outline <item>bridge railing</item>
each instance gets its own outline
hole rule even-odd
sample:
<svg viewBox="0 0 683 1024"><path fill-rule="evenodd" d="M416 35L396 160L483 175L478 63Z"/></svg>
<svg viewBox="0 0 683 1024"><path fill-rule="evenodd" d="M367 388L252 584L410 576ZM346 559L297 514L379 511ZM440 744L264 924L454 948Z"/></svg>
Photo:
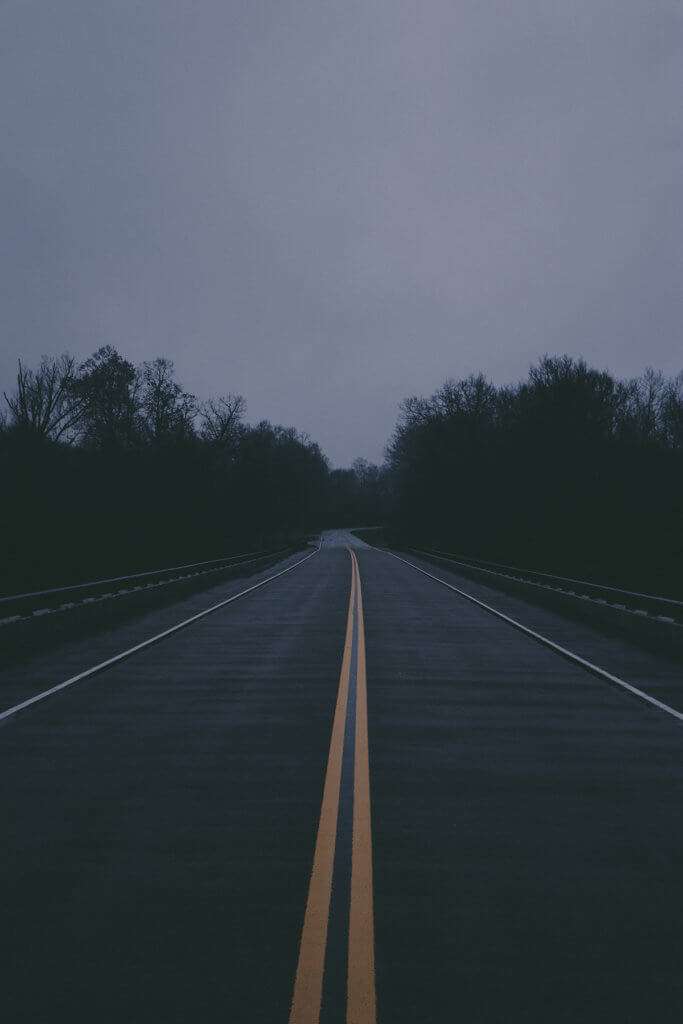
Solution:
<svg viewBox="0 0 683 1024"><path fill-rule="evenodd" d="M200 576L218 573L224 570L244 566L254 565L280 555L284 556L297 546L289 544L282 547L232 554L212 559L137 572L124 575L15 594L0 596L0 624L23 617L94 602L105 598L123 595Z"/></svg>
<svg viewBox="0 0 683 1024"><path fill-rule="evenodd" d="M476 569L483 574L534 585L538 587L579 598L587 598L600 604L608 605L614 608L645 613L664 621L683 623L683 601L666 597L624 589L591 581L553 574L543 571L522 568L434 549L410 549L417 554L421 553L436 557L455 565Z"/></svg>

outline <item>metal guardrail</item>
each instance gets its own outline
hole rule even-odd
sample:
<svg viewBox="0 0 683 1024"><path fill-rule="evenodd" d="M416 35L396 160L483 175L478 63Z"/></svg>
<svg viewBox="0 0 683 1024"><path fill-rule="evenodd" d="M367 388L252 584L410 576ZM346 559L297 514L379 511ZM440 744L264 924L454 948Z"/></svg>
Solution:
<svg viewBox="0 0 683 1024"><path fill-rule="evenodd" d="M597 583L580 579L552 574L543 571L531 570L442 551L435 549L410 549L415 552L435 556L456 565L473 568L485 573L530 584L579 598L588 598L598 603L608 605L614 608L646 613L664 621L683 622L683 601Z"/></svg>
<svg viewBox="0 0 683 1024"><path fill-rule="evenodd" d="M279 548L239 553L208 560L140 572L114 577L0 597L0 622L63 608L71 608L80 603L87 603L107 597L118 596L157 586L248 564L279 555L292 549L292 544ZM133 584L133 586L118 587L106 593L101 592L117 584Z"/></svg>

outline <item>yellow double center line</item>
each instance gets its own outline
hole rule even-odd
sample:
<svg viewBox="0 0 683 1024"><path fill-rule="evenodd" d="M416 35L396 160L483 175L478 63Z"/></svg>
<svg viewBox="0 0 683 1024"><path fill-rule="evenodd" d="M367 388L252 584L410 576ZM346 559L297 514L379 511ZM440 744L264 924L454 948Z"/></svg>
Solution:
<svg viewBox="0 0 683 1024"><path fill-rule="evenodd" d="M322 802L293 994L290 1024L318 1024L320 1017L338 827L344 746L350 687L355 686L355 722L351 723L354 731L352 843L346 991L346 1024L376 1024L372 852L365 642L360 574L355 553L349 548L352 566L351 588L341 672L324 785Z"/></svg>

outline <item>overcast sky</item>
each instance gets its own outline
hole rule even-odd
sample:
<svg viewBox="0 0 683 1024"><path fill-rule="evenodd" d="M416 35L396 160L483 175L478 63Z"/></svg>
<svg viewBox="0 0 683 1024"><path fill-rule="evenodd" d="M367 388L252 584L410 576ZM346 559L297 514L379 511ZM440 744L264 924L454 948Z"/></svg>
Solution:
<svg viewBox="0 0 683 1024"><path fill-rule="evenodd" d="M109 343L136 362L163 354L174 359L180 379L200 397L227 390L243 392L251 421L264 417L309 431L337 465L362 456L378 461L403 396L432 392L444 379L482 370L498 382L518 379L542 352L569 352L628 376L651 364L673 374L682 369L683 257L683 5L675 0L113 0L0 0L0 383L10 384L18 355L29 361L68 349L82 357Z"/></svg>

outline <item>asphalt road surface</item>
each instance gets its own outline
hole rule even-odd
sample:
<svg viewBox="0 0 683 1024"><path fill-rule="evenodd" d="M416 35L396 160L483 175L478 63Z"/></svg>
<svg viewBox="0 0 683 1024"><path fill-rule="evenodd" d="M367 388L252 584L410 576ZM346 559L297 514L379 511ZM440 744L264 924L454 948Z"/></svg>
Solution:
<svg viewBox="0 0 683 1024"><path fill-rule="evenodd" d="M676 664L411 557L423 572L342 532L327 533L320 551L302 552L248 579L230 581L93 638L68 643L0 675L0 769L3 827L2 1004L5 1022L348 1022L354 1024L679 1021L683 1012L683 756L683 682ZM594 674L430 577L456 586L655 699L656 705ZM219 603L215 610L145 646L145 641Z"/></svg>

